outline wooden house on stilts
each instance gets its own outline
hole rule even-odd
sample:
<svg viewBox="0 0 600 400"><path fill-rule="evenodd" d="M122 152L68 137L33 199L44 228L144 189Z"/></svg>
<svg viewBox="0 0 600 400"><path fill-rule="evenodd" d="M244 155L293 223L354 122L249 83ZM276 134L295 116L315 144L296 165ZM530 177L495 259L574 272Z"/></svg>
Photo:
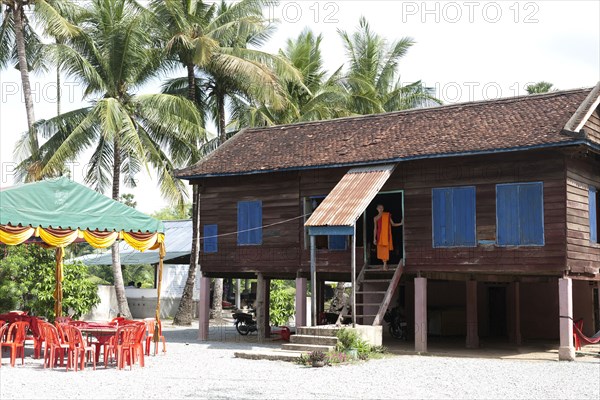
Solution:
<svg viewBox="0 0 600 400"><path fill-rule="evenodd" d="M208 326L208 282L211 277L258 278L258 302L262 325L268 326L269 279L295 279L297 287L297 324L306 324L306 286L311 279L313 316L323 309L325 280L353 282L353 320L358 324L380 324L383 311L397 304L404 309L416 351L427 351L428 335L464 335L467 347L478 347L480 338L497 337L513 343L536 339L560 340L559 359L574 359L573 319L583 318L586 335L600 329L600 246L598 239L600 172L600 85L591 88L348 118L242 130L197 165L179 171L179 176L198 186L202 242L200 250L201 279L200 338L206 338ZM379 203L402 225L391 227L390 271L383 271L374 251L374 217Z"/></svg>

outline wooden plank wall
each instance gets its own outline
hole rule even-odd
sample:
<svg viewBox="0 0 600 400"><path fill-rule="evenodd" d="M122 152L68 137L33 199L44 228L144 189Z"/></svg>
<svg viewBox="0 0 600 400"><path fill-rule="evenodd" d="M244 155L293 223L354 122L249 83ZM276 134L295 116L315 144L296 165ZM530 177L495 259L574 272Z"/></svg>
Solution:
<svg viewBox="0 0 600 400"><path fill-rule="evenodd" d="M408 162L400 164L382 191L405 190L405 233L408 273L418 272L553 275L560 275L565 268L566 260L565 240L566 236L566 194L564 153L558 151L510 153L477 157L462 157ZM544 181L544 193L545 247L502 248L489 244L479 244L476 248L432 249L431 204L431 189L437 187L476 185L477 240L494 242L496 233L495 183ZM303 215L303 199L308 196L327 195L349 168L336 168L265 174L240 177L202 179L201 224L218 224L219 234L237 231L237 200L263 200L263 225ZM309 253L304 243L303 219L298 219L264 229L262 246L237 246L236 235L219 237L217 254L201 254L202 270L211 275L230 275L262 272L271 276L294 277L299 270L305 277L309 271ZM332 279L338 274L349 274L351 252L319 250L317 256L319 271ZM357 268L362 267L362 248L357 250Z"/></svg>
<svg viewBox="0 0 600 400"><path fill-rule="evenodd" d="M594 142L600 144L600 106L591 114L589 119L584 125L584 129L590 139Z"/></svg>
<svg viewBox="0 0 600 400"><path fill-rule="evenodd" d="M407 272L480 272L510 274L547 274L556 275L565 269L565 191L563 155L559 152L530 152L526 153L437 160L424 160L399 166L387 187L403 187L405 191L405 227ZM544 223L545 245L541 247L532 246L522 247L499 247L492 244L496 239L496 209L495 184L502 183L544 181ZM433 187L468 186L476 186L476 231L478 246L473 248L432 248L431 193ZM482 244L487 240L491 244Z"/></svg>
<svg viewBox="0 0 600 400"><path fill-rule="evenodd" d="M206 179L202 180L201 201L201 226L208 224L217 224L219 235L237 231L237 202L245 200L261 200L263 208L263 225L278 224L263 229L263 245L237 246L237 234L218 237L218 252L206 254L201 250L201 264L203 271L209 274L230 273L234 272L241 273L261 272L268 273L287 273L295 276L299 263L299 244L303 220L295 217L301 216L297 173L270 174ZM279 222L292 219L284 224Z"/></svg>
<svg viewBox="0 0 600 400"><path fill-rule="evenodd" d="M593 156L578 158L567 159L567 267L574 273L587 274L597 272L600 265L600 245L590 242L589 215L589 197L588 193L590 185L600 189L600 162Z"/></svg>

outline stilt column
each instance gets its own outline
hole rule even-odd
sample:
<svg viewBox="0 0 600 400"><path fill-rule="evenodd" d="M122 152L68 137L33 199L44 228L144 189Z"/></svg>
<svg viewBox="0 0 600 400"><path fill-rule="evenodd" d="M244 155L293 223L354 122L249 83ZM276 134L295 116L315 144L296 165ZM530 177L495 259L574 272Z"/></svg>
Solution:
<svg viewBox="0 0 600 400"><path fill-rule="evenodd" d="M559 278L559 302L560 336L559 360L572 361L575 359L575 352L573 344L573 324L572 282L571 278Z"/></svg>
<svg viewBox="0 0 600 400"><path fill-rule="evenodd" d="M477 281L466 281L466 318L467 324L466 347L471 349L479 347L478 325L477 306Z"/></svg>
<svg viewBox="0 0 600 400"><path fill-rule="evenodd" d="M204 341L208 340L209 330L210 301L210 278L202 276L200 280L198 310L199 326L198 339Z"/></svg>
<svg viewBox="0 0 600 400"><path fill-rule="evenodd" d="M427 352L427 278L414 278L415 296L415 352Z"/></svg>
<svg viewBox="0 0 600 400"><path fill-rule="evenodd" d="M296 328L303 326L306 326L307 308L306 296L307 288L307 278L296 277L296 293L295 302L296 306L295 313Z"/></svg>
<svg viewBox="0 0 600 400"><path fill-rule="evenodd" d="M257 323L258 333L258 337L260 341L266 338L267 333L265 330L265 325L267 320L266 311L266 285L267 281L264 277L262 273L257 273L257 287L256 310Z"/></svg>

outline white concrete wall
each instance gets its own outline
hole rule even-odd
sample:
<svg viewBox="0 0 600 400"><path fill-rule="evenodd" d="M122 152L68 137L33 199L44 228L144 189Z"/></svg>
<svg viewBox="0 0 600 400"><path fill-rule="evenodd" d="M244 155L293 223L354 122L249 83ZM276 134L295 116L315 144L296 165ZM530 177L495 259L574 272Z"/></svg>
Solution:
<svg viewBox="0 0 600 400"><path fill-rule="evenodd" d="M118 312L118 304L116 298L116 293L113 285L98 285L98 294L100 298L100 303L94 307L90 312L82 316L83 320L98 321L107 321L115 317Z"/></svg>

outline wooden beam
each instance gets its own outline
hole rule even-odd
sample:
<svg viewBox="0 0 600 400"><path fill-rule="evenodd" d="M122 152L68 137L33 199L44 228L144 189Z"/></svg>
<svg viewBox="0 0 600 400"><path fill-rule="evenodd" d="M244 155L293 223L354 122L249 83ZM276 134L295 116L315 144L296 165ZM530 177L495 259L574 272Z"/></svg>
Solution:
<svg viewBox="0 0 600 400"><path fill-rule="evenodd" d="M466 347L471 349L479 347L477 304L478 304L477 293L477 281L466 281L466 318L467 324Z"/></svg>
<svg viewBox="0 0 600 400"><path fill-rule="evenodd" d="M351 251L351 269L352 291L352 327L354 328L356 325L356 224L354 224L353 229Z"/></svg>
<svg viewBox="0 0 600 400"><path fill-rule="evenodd" d="M374 326L382 324L383 317L389 306L391 302L393 296L400 281L402 275L403 269L403 264L401 259L395 271L385 294L382 302L372 324Z"/></svg>
<svg viewBox="0 0 600 400"><path fill-rule="evenodd" d="M318 321L317 308L317 293L316 260L316 237L312 235L310 237L310 260L311 282L311 307L312 311L311 316L311 325L316 326Z"/></svg>

